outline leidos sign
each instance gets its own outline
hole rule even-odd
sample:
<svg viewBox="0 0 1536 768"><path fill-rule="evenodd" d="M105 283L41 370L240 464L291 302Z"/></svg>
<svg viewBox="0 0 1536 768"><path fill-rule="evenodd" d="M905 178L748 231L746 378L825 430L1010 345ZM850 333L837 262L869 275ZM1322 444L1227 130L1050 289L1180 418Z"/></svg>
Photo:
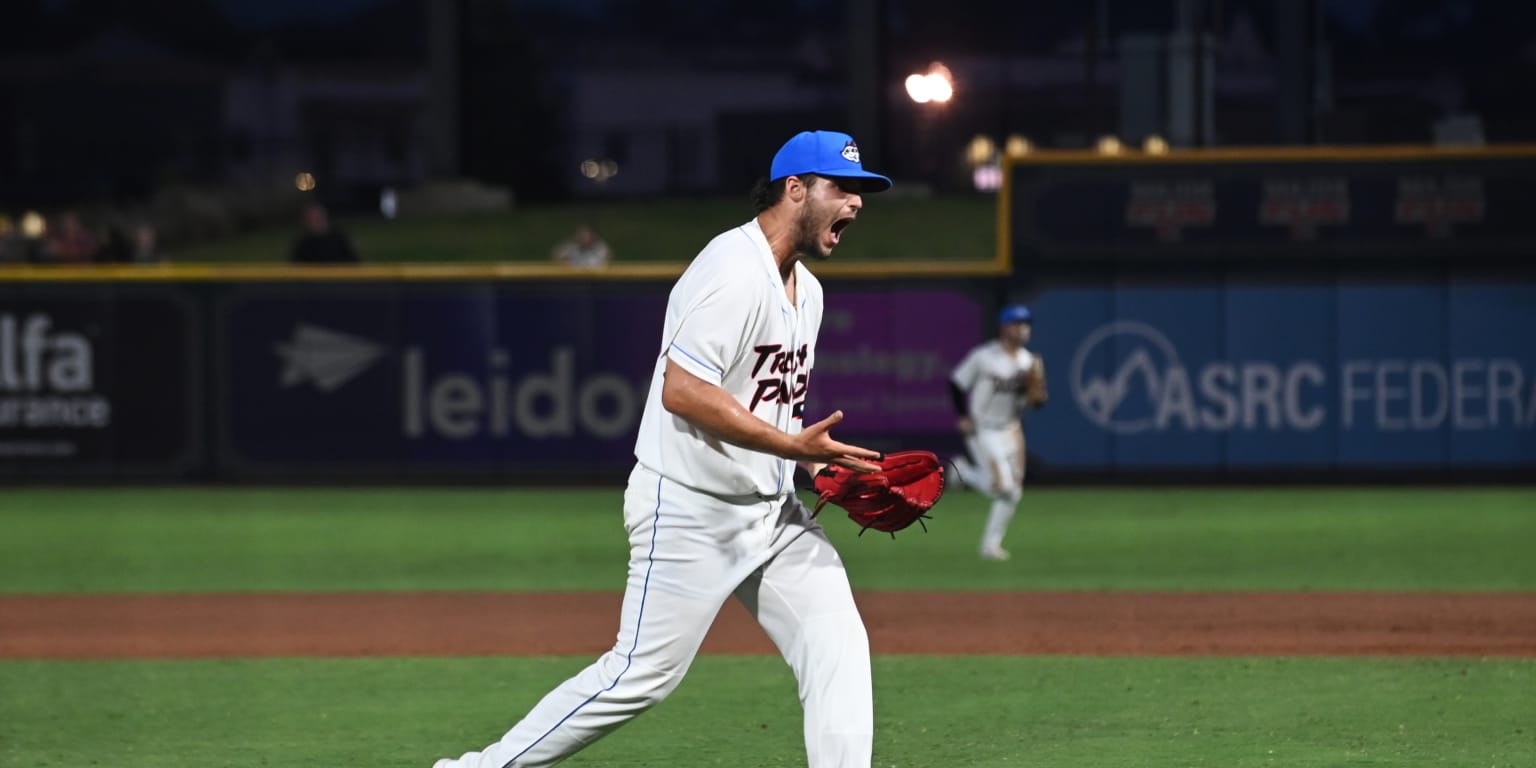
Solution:
<svg viewBox="0 0 1536 768"><path fill-rule="evenodd" d="M520 434L529 438L573 437L584 433L601 439L632 435L638 425L639 405L644 393L613 372L597 373L577 379L575 372L576 349L566 345L553 350L545 370L523 370L520 376L513 374L513 357L504 349L492 349L487 355L489 372L481 379L459 370L428 380L424 378L425 350L411 346L404 355L401 416L405 436L415 439L434 434L455 441L482 435L498 437Z"/></svg>
<svg viewBox="0 0 1536 768"><path fill-rule="evenodd" d="M67 428L82 429L103 429L111 424L111 404L107 398L95 392L95 356L92 344L84 335L57 327L52 315L42 312L25 314L0 313L0 427L31 429Z"/></svg>
<svg viewBox="0 0 1536 768"><path fill-rule="evenodd" d="M450 370L431 377L427 373L427 349L412 344L400 356L400 400L398 419L405 437L413 440L435 437L460 441L483 435L500 438L519 435L531 438L571 437L584 433L604 438L630 434L636 425L640 395L625 379L610 372L577 378L575 371L576 350L569 346L556 347L549 357L547 370L535 370L526 364L518 366L508 349L491 349L485 354L486 374L478 377L465 370ZM308 382L320 393L337 393L388 353L384 346L369 339L307 323L297 324L289 341L275 345L274 350L282 361L279 388L290 389Z"/></svg>
<svg viewBox="0 0 1536 768"><path fill-rule="evenodd" d="M636 318L663 310L662 298L527 295L509 291L504 295L432 293L402 302L397 294L321 293L299 298L269 294L237 300L224 317L230 359L224 377L229 406L224 415L230 454L250 470L319 471L341 465L364 472L400 472L400 468L503 469L510 467L590 466L592 461L621 461L632 455L634 435L657 341L654 321Z"/></svg>

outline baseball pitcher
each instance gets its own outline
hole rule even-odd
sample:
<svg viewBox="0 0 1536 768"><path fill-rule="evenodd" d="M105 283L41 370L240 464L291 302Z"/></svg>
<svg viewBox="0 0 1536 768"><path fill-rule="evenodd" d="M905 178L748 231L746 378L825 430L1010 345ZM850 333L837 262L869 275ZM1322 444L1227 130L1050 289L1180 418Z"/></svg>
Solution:
<svg viewBox="0 0 1536 768"><path fill-rule="evenodd" d="M864 195L888 189L889 179L863 169L858 147L847 134L819 131L798 134L781 147L754 195L758 216L717 236L698 254L670 292L656 363L635 447L636 461L624 494L623 519L631 547L618 635L611 650L547 695L499 740L480 751L438 761L436 768L501 768L554 765L665 699L682 680L725 599L734 596L755 617L782 653L798 681L804 716L805 747L810 768L870 768L874 722L868 640L841 559L816 520L794 492L793 472L797 464L814 476L830 466L874 476L883 470L878 452L835 441L828 431L844 417L840 411L812 425L801 424L823 310L823 288L804 262L828 258L863 208Z"/></svg>

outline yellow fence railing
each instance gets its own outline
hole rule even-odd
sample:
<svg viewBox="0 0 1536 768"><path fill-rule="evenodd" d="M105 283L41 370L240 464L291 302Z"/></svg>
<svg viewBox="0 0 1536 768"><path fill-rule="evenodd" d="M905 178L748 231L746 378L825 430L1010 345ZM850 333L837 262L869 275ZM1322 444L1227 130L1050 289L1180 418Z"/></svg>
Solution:
<svg viewBox="0 0 1536 768"><path fill-rule="evenodd" d="M546 264L422 263L336 265L236 264L70 265L17 265L0 267L0 283L49 282L330 282L361 281L443 281L568 280L603 281L670 280L678 277L686 266L685 262L619 264L591 271ZM1008 274L995 261L956 262L826 263L812 266L819 277L865 279L940 277L982 277Z"/></svg>

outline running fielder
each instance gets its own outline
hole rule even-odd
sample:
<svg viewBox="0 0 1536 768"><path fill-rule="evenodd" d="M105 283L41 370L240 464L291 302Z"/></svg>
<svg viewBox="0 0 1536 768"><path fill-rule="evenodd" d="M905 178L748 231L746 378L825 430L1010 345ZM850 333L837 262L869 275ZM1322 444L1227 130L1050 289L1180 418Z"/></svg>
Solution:
<svg viewBox="0 0 1536 768"><path fill-rule="evenodd" d="M1028 350L1032 327L1032 313L1025 305L1009 305L999 313L999 337L973 348L951 374L950 386L968 454L953 460L954 475L964 484L981 491L992 499L979 550L980 557L989 560L1006 560L1010 555L1001 545L1021 498L1025 471L1025 443L1021 416L1026 409L1040 409L1048 399L1042 359Z"/></svg>
<svg viewBox="0 0 1536 768"><path fill-rule="evenodd" d="M758 217L713 239L680 277L669 296L660 348L639 432L623 509L631 550L619 632L612 650L551 692L498 741L477 752L438 761L435 768L499 768L554 765L663 700L683 678L724 600L734 594L765 629L796 675L803 707L805 744L810 768L870 768L874 713L868 640L841 561L826 535L794 493L793 473L797 463L814 476L829 464L864 472L876 472L878 452L834 441L828 431L843 418L841 410L810 426L801 422L823 308L822 287L803 261L827 259L863 206L863 195L888 189L889 178L863 170L858 147L847 134L819 131L795 135L775 154L768 179L754 191Z"/></svg>

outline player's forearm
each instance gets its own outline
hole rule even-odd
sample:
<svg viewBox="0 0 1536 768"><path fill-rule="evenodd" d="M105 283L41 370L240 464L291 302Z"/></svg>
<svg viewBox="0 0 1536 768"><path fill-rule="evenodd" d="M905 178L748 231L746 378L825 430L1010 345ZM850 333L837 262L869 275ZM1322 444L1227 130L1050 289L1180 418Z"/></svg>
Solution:
<svg viewBox="0 0 1536 768"><path fill-rule="evenodd" d="M963 417L968 417L971 415L969 411L969 399L966 390L952 379L949 383L950 394L953 406L958 416Z"/></svg>
<svg viewBox="0 0 1536 768"><path fill-rule="evenodd" d="M793 443L791 436L756 417L723 389L695 376L668 360L662 395L662 405L666 410L719 439L748 449L792 459Z"/></svg>

